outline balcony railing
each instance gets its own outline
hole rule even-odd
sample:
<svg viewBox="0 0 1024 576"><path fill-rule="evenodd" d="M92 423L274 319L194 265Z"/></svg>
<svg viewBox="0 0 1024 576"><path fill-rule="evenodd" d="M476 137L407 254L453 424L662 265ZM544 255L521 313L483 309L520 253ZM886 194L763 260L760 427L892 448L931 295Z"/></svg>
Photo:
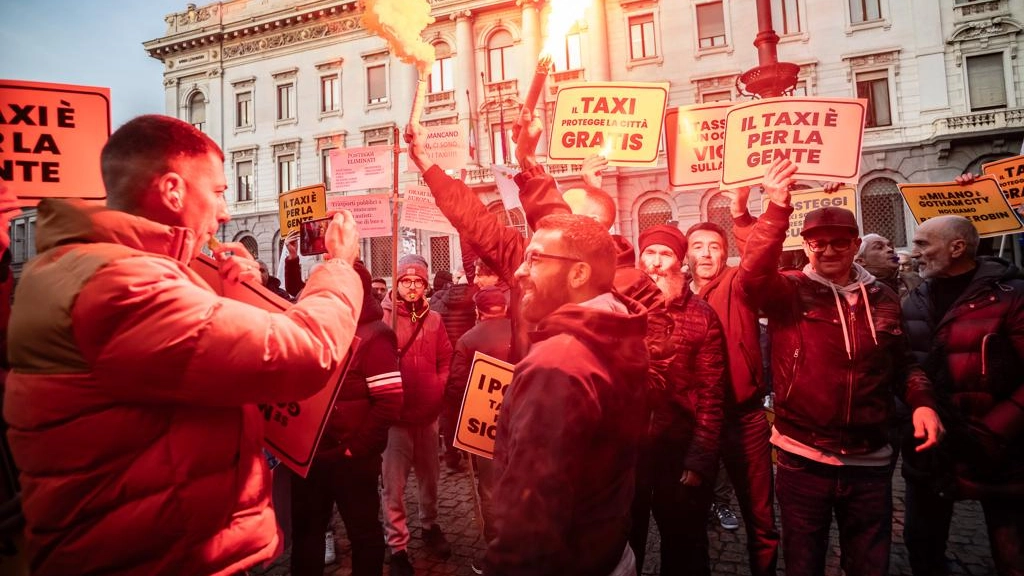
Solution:
<svg viewBox="0 0 1024 576"><path fill-rule="evenodd" d="M426 95L425 112L429 114L439 111L446 110L455 110L456 105L455 98L455 92L453 90L434 93L430 93Z"/></svg>
<svg viewBox="0 0 1024 576"><path fill-rule="evenodd" d="M936 121L938 135L986 131L1007 128L1024 128L1024 108L1015 108L1011 109L987 111L943 118Z"/></svg>
<svg viewBox="0 0 1024 576"><path fill-rule="evenodd" d="M574 69L572 70L568 70L555 72L550 75L550 80L548 88L551 95L555 95L558 91L559 85L564 83L580 81L584 80L584 69Z"/></svg>
<svg viewBox="0 0 1024 576"><path fill-rule="evenodd" d="M499 94L503 97L516 95L518 90L517 85L517 79L508 79L506 80L486 83L486 87L488 96L498 96Z"/></svg>
<svg viewBox="0 0 1024 576"><path fill-rule="evenodd" d="M482 168L467 170L464 181L468 185L480 185L493 183L494 179L493 173L489 165ZM583 165L577 164L550 164L542 163L548 172L557 179L564 177L573 177L578 175ZM509 168L518 171L518 165L509 165Z"/></svg>

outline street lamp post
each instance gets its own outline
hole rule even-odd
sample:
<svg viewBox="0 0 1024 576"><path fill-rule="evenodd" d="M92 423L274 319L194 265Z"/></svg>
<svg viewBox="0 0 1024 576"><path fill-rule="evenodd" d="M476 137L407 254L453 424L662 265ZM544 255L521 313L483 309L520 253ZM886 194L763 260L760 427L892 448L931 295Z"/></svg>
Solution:
<svg viewBox="0 0 1024 576"><path fill-rule="evenodd" d="M766 98L780 96L791 93L796 84L800 66L791 62L778 62L777 47L779 39L773 28L770 0L756 0L756 7L759 30L753 44L757 48L759 65L741 74L736 80L737 88L741 94Z"/></svg>

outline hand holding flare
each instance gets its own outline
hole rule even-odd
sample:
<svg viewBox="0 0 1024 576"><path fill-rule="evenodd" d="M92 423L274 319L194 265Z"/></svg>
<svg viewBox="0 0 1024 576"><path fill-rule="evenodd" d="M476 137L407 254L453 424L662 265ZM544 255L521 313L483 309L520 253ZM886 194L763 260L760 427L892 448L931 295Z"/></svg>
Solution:
<svg viewBox="0 0 1024 576"><path fill-rule="evenodd" d="M362 19L362 25L368 30L386 40L394 53L404 62L416 65L419 75L419 79L410 117L410 123L419 121L423 108L426 91L426 78L435 60L434 47L421 38L422 31L435 20L430 14L431 7L426 0L365 0L365 9Z"/></svg>

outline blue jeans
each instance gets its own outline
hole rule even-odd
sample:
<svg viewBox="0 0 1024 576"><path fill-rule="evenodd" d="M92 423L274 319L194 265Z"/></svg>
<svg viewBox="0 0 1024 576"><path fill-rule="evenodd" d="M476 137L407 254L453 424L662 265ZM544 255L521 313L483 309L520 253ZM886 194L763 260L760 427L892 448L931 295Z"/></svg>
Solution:
<svg viewBox="0 0 1024 576"><path fill-rule="evenodd" d="M821 576L825 574L826 556L829 546L829 532L834 512L839 531L841 564L846 576L887 576L889 572L893 508L891 484L893 467L889 466L834 466L821 464L779 449L776 478L776 495L780 504L783 549L787 576Z"/></svg>
<svg viewBox="0 0 1024 576"><path fill-rule="evenodd" d="M906 485L906 519L904 529L904 540L907 547L912 571L915 576L940 576L946 573L945 555L954 503L952 499L938 496L932 488L909 480ZM1019 499L993 499L980 500L984 512L995 568L1000 576L1024 576L1024 510L1024 503Z"/></svg>

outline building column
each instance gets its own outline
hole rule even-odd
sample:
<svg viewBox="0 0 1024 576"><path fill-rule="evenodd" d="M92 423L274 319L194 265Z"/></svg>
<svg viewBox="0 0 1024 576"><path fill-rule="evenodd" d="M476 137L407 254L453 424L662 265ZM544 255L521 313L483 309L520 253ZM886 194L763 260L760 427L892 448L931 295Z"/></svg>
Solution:
<svg viewBox="0 0 1024 576"><path fill-rule="evenodd" d="M521 68L518 83L518 95L521 100L525 100L537 67L537 63L542 46L543 38L540 22L540 2L536 0L518 0L522 13L522 41L519 56ZM547 129L538 142L537 151L538 156L546 155L547 149ZM537 105L543 109L545 100L543 93ZM542 122L547 126L546 114L542 110L541 115ZM512 120L518 122L518 116Z"/></svg>
<svg viewBox="0 0 1024 576"><path fill-rule="evenodd" d="M451 19L456 21L455 34L456 46L454 47L456 67L455 86L455 95L456 107L459 123L468 137L471 130L476 133L476 157L473 161L479 164L481 137L482 132L479 125L473 126L473 122L477 120L478 110L478 99L479 79L476 72L475 47L472 28L473 19L472 14L468 9L452 15Z"/></svg>
<svg viewBox="0 0 1024 576"><path fill-rule="evenodd" d="M587 11L587 33L589 52L589 61L586 72L586 80L598 82L611 80L608 50L609 43L608 32L607 13L605 7L605 0L591 0L591 4Z"/></svg>

